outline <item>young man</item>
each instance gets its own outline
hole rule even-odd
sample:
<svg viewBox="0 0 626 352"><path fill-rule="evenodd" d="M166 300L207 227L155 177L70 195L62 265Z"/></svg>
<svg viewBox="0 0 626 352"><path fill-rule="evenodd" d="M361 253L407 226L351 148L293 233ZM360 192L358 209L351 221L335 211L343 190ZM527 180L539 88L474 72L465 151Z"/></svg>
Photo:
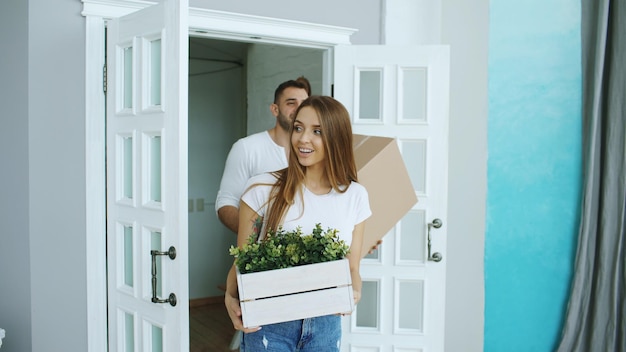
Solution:
<svg viewBox="0 0 626 352"><path fill-rule="evenodd" d="M244 190L245 185L250 177L263 173L279 170L288 167L287 158L290 140L289 131L295 110L311 94L310 83L305 77L300 77L295 80L291 80L281 83L275 91L274 101L270 106L270 111L276 118L276 123L274 127L266 131L261 132L239 139L232 147L228 155L216 200L216 210L219 220L236 235L238 231L239 205L240 198Z"/></svg>

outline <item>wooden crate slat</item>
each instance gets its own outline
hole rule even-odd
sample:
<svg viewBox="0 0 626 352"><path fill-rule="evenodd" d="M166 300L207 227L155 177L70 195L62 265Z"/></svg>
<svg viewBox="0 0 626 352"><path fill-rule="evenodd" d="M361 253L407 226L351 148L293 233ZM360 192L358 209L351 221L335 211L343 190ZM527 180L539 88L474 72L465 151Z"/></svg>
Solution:
<svg viewBox="0 0 626 352"><path fill-rule="evenodd" d="M261 326L276 323L320 316L339 313L349 313L354 309L353 292L351 286L340 287L277 297L267 298L253 301L241 302L243 322L245 327Z"/></svg>

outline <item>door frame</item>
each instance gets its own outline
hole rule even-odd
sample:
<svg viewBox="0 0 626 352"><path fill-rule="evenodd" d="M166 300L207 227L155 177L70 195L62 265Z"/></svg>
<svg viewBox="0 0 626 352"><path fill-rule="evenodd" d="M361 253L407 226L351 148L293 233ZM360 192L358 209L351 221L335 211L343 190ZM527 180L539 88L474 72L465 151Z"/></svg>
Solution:
<svg viewBox="0 0 626 352"><path fill-rule="evenodd" d="M106 111L103 90L106 84L104 79L105 59L105 30L107 21L136 11L156 3L156 2L136 0L82 0L83 6L81 14L86 18L85 57L86 78L85 83L86 188L86 199L85 208L86 224L87 290L87 313L88 351L107 351L107 312L106 235L106 198L105 119ZM332 82L332 61L333 47L340 44L350 44L350 36L355 33L356 29L211 10L189 7L189 35L200 37L256 43L276 44L310 48L324 49L324 75L323 94L330 94L330 82Z"/></svg>

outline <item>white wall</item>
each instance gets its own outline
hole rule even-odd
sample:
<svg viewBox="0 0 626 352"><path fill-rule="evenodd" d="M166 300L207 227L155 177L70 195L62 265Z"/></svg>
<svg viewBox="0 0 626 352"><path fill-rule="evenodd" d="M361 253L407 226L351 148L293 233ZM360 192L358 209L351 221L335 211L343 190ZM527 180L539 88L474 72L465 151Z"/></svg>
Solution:
<svg viewBox="0 0 626 352"><path fill-rule="evenodd" d="M85 232L86 173L85 144L85 43L84 20L77 16L81 9L80 2L71 0L48 1L44 0L30 0L29 5L29 82L29 221L32 295L31 299L33 351L64 351L84 349L87 339L87 312L86 237L90 235ZM66 303L71 304L72 308L68 310Z"/></svg>
<svg viewBox="0 0 626 352"><path fill-rule="evenodd" d="M444 0L442 4L442 43L451 45L451 52L449 134L450 143L449 156L448 242L447 255L446 309L445 350L450 352L461 351L483 351L484 329L484 264L485 218L487 171L487 127L488 113L487 79L489 19L489 1L483 0L470 2L461 0Z"/></svg>

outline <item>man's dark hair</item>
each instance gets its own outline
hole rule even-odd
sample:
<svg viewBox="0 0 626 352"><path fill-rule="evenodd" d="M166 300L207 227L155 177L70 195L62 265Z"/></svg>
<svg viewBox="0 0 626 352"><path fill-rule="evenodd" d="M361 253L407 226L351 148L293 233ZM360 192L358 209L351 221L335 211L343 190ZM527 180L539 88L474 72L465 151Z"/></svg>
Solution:
<svg viewBox="0 0 626 352"><path fill-rule="evenodd" d="M278 104L279 98L285 89L291 87L303 89L306 91L308 96L311 96L311 88L308 79L303 76L299 76L296 80L289 80L282 83L276 88L274 98L274 103Z"/></svg>

